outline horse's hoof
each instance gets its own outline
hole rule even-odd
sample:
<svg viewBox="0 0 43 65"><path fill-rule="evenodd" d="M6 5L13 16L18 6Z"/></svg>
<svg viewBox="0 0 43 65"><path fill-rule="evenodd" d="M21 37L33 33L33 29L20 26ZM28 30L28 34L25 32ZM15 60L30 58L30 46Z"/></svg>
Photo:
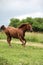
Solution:
<svg viewBox="0 0 43 65"><path fill-rule="evenodd" d="M9 47L12 48L11 44Z"/></svg>
<svg viewBox="0 0 43 65"><path fill-rule="evenodd" d="M23 47L25 47L25 44L22 44Z"/></svg>

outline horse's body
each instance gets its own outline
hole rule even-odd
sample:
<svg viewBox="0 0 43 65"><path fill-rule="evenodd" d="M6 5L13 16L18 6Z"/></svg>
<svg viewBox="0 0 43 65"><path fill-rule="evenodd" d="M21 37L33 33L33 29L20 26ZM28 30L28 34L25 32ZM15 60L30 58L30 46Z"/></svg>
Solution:
<svg viewBox="0 0 43 65"><path fill-rule="evenodd" d="M25 33L25 32L29 30L32 31L32 26L29 24L23 24L17 28L11 27L7 27L7 28L3 25L2 24L1 28L5 33L7 36L7 41L11 47L11 45L10 42L12 37L15 38L19 38L22 43L22 45L25 45L26 44L26 40L24 39Z"/></svg>
<svg viewBox="0 0 43 65"><path fill-rule="evenodd" d="M9 27L7 28L3 31L7 34L5 35L9 35L11 37L15 38L19 38L19 34L21 36L23 36L23 31L20 29L12 27Z"/></svg>

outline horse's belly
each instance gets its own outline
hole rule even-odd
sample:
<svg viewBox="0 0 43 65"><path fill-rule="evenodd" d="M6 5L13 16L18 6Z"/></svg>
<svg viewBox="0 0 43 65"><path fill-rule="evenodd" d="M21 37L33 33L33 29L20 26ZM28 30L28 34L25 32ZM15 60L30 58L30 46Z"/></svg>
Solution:
<svg viewBox="0 0 43 65"><path fill-rule="evenodd" d="M16 33L12 33L14 34L9 35L14 38L18 38L18 34Z"/></svg>

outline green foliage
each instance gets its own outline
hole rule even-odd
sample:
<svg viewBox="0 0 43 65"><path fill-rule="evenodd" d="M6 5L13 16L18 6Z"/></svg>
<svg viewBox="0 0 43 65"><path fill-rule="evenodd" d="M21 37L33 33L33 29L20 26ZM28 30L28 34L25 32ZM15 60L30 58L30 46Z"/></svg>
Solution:
<svg viewBox="0 0 43 65"><path fill-rule="evenodd" d="M33 24L34 20L32 19L34 18L28 17L26 18L26 22L30 22L28 23Z"/></svg>
<svg viewBox="0 0 43 65"><path fill-rule="evenodd" d="M34 21L35 19L35 23L33 23L33 27L34 31L37 31L42 32L43 30L43 18L35 18Z"/></svg>
<svg viewBox="0 0 43 65"><path fill-rule="evenodd" d="M9 20L11 21L9 25L10 26L17 27L20 20L18 19L13 18Z"/></svg>
<svg viewBox="0 0 43 65"><path fill-rule="evenodd" d="M23 20L16 19L14 18L10 19L10 23L9 26L17 27L22 24L24 23L28 23L32 24L33 30L36 31L43 32L43 18L34 18L28 17L25 19L21 19Z"/></svg>

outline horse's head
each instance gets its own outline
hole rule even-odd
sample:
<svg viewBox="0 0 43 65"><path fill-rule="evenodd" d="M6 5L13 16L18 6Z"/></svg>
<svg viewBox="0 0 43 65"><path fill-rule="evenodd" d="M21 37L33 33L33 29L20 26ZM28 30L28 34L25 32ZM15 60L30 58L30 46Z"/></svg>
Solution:
<svg viewBox="0 0 43 65"><path fill-rule="evenodd" d="M27 31L28 31L32 32L33 30L31 24L25 23L21 25L17 28L21 29L26 32Z"/></svg>
<svg viewBox="0 0 43 65"><path fill-rule="evenodd" d="M27 24L27 31L28 31L32 32L33 30L31 24Z"/></svg>
<svg viewBox="0 0 43 65"><path fill-rule="evenodd" d="M5 26L3 24L0 28L2 30L6 29L5 28Z"/></svg>

